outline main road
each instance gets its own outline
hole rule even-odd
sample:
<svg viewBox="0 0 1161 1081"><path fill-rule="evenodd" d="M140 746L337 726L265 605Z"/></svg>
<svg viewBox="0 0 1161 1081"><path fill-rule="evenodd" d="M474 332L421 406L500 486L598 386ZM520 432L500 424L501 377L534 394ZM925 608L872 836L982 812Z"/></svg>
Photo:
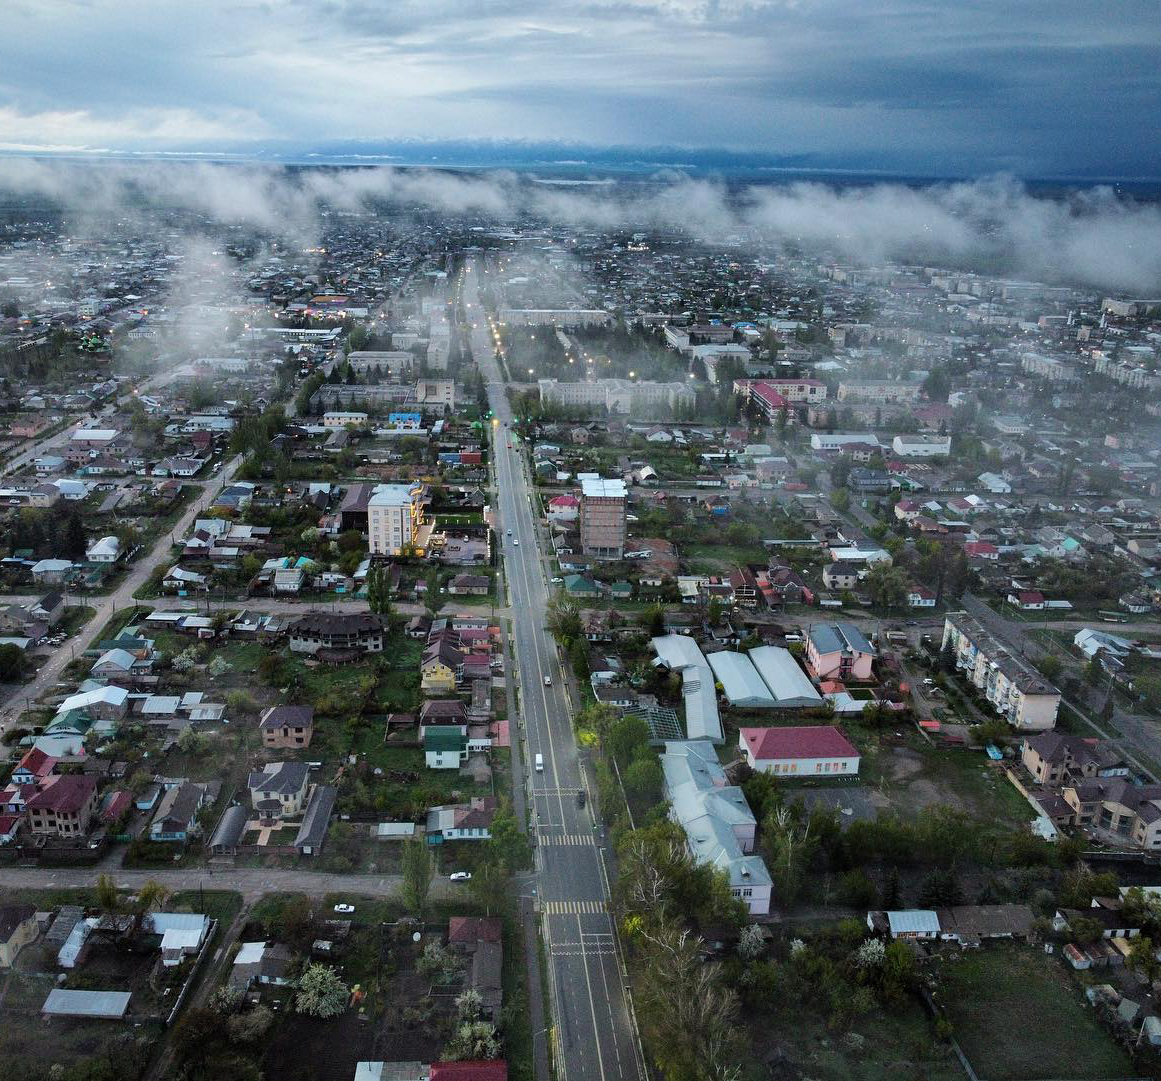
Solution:
<svg viewBox="0 0 1161 1081"><path fill-rule="evenodd" d="M610 893L600 835L589 802L580 806L585 786L557 649L545 626L548 591L538 540L532 493L521 454L509 440L513 416L493 349L488 322L479 302L480 260L472 259L464 271L462 289L471 353L487 385L488 403L495 418L492 454L520 698L519 709L529 764L543 762L530 771L539 912L549 972L557 1076L565 1081L637 1081L643 1077L639 1048L627 1000L624 973L609 909Z"/></svg>

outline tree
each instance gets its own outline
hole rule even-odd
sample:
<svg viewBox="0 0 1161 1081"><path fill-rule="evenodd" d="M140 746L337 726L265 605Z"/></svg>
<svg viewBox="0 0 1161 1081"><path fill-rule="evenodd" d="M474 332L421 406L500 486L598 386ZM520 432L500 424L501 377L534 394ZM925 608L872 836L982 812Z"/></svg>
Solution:
<svg viewBox="0 0 1161 1081"><path fill-rule="evenodd" d="M510 875L529 866L530 862L531 850L526 837L519 829L519 824L508 800L503 800L496 809L490 829L490 836L487 842L487 853L506 874Z"/></svg>
<svg viewBox="0 0 1161 1081"><path fill-rule="evenodd" d="M230 1041L234 1043L252 1043L260 1039L270 1029L274 1019L272 1011L264 1005L259 1005L248 1011L231 1016L227 1021L227 1030Z"/></svg>
<svg viewBox="0 0 1161 1081"><path fill-rule="evenodd" d="M348 1001L349 992L334 968L320 963L309 963L298 981L298 991L295 997L295 1010L299 1013L320 1018L330 1018L342 1013Z"/></svg>
<svg viewBox="0 0 1161 1081"><path fill-rule="evenodd" d="M404 844L402 858L402 899L407 909L422 920L425 913L434 872L429 846L422 841L412 840Z"/></svg>
<svg viewBox="0 0 1161 1081"><path fill-rule="evenodd" d="M630 763L623 772L622 778L626 793L632 800L654 804L660 801L664 777L659 759L653 755L649 757L640 757Z"/></svg>
<svg viewBox="0 0 1161 1081"><path fill-rule="evenodd" d="M132 933L136 935L140 931L147 915L163 907L170 894L170 889L155 880L149 879L128 902L133 919Z"/></svg>
<svg viewBox="0 0 1161 1081"><path fill-rule="evenodd" d="M106 873L102 873L98 878L95 886L96 904L101 911L107 914L114 914L122 910L122 900L112 877Z"/></svg>
<svg viewBox="0 0 1161 1081"><path fill-rule="evenodd" d="M469 886L470 891L478 904L485 909L485 915L490 916L502 907L507 885L507 878L502 867L493 862L487 862L475 870Z"/></svg>
<svg viewBox="0 0 1161 1081"><path fill-rule="evenodd" d="M1142 935L1131 941L1130 949L1125 963L1149 984L1150 988L1161 978L1161 962L1157 957L1157 951L1150 937Z"/></svg>
<svg viewBox="0 0 1161 1081"><path fill-rule="evenodd" d="M1086 667L1085 672L1085 678L1089 685L1095 687L1099 686L1103 678L1104 669L1100 659L1099 653L1093 655Z"/></svg>
<svg viewBox="0 0 1161 1081"><path fill-rule="evenodd" d="M832 491L829 498L834 509L840 512L846 512L850 506L850 495L848 490L844 488L839 488Z"/></svg>
<svg viewBox="0 0 1161 1081"><path fill-rule="evenodd" d="M444 1049L442 1055L443 1061L470 1061L498 1059L500 1055L501 1046L495 1027L491 1022L476 1020L458 1025L452 1038Z"/></svg>
<svg viewBox="0 0 1161 1081"><path fill-rule="evenodd" d="M1045 678L1054 683L1058 679L1063 666L1059 658L1054 654L1045 654L1037 663L1037 668Z"/></svg>
<svg viewBox="0 0 1161 1081"><path fill-rule="evenodd" d="M888 610L903 606L906 602L908 590L907 580L900 570L884 561L879 561L872 566L866 578L867 591L875 603Z"/></svg>

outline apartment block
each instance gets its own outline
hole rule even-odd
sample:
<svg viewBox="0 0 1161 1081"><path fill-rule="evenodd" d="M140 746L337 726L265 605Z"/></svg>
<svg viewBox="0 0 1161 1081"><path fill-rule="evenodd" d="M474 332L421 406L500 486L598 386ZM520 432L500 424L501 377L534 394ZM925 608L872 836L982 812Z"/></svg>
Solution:
<svg viewBox="0 0 1161 1081"><path fill-rule="evenodd" d="M595 475L581 475L580 531L583 554L602 559L622 559L625 550L626 528L626 487L621 479L605 479Z"/></svg>
<svg viewBox="0 0 1161 1081"><path fill-rule="evenodd" d="M946 616L942 647L951 647L955 654L957 668L993 705L997 713L1020 731L1042 731L1054 728L1061 697L1060 691L1043 678L1036 669L1012 653L976 619L963 611Z"/></svg>
<svg viewBox="0 0 1161 1081"><path fill-rule="evenodd" d="M421 528L425 525L423 509L423 489L421 485L382 484L375 486L367 505L368 521L369 549L372 555L399 556L405 549L418 548Z"/></svg>

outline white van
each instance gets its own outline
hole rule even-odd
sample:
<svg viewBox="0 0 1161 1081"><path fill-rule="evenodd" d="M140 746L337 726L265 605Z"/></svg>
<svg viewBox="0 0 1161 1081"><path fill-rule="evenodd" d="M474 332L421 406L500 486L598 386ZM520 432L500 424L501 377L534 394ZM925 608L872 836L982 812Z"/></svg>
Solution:
<svg viewBox="0 0 1161 1081"><path fill-rule="evenodd" d="M534 759L534 767L537 772L543 772L544 768L544 759L542 753L536 753Z"/></svg>

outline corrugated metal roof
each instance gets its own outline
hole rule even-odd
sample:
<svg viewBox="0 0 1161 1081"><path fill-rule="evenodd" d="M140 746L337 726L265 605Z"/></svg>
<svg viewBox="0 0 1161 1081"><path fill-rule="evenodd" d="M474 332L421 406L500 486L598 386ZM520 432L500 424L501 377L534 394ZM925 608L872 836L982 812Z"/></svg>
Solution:
<svg viewBox="0 0 1161 1081"><path fill-rule="evenodd" d="M751 650L748 656L760 677L773 696L777 706L784 708L797 707L811 707L820 705L822 700L820 695L788 649L763 645Z"/></svg>
<svg viewBox="0 0 1161 1081"><path fill-rule="evenodd" d="M747 655L727 651L710 654L708 659L717 681L721 683L723 690L731 705L752 708L773 707L777 702Z"/></svg>
<svg viewBox="0 0 1161 1081"><path fill-rule="evenodd" d="M131 996L130 992L114 991L74 990L55 988L50 991L42 1007L42 1013L59 1016L69 1016L116 1019L124 1016L128 1009Z"/></svg>
<svg viewBox="0 0 1161 1081"><path fill-rule="evenodd" d="M886 912L890 929L891 935L937 935L940 930L938 915L934 910L899 910Z"/></svg>

